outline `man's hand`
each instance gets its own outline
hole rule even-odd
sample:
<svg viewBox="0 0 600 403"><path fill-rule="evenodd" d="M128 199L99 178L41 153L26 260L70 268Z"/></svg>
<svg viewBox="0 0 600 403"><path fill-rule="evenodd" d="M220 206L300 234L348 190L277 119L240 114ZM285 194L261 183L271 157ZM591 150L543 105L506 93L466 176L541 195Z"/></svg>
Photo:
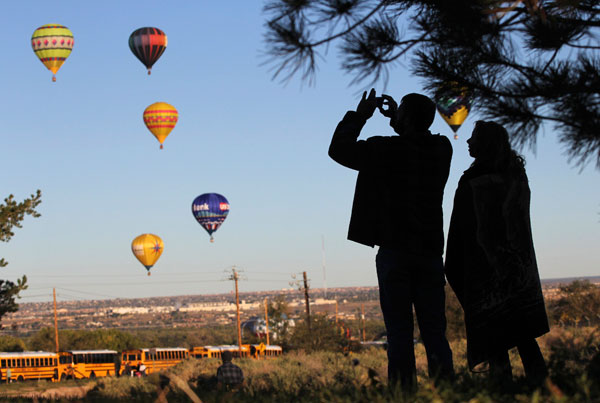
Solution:
<svg viewBox="0 0 600 403"><path fill-rule="evenodd" d="M384 94L379 98L383 100L377 105L377 106L382 115L391 119L396 113L398 106L395 100L391 96ZM388 107L385 110L384 107Z"/></svg>
<svg viewBox="0 0 600 403"><path fill-rule="evenodd" d="M363 92L362 98L357 107L356 110L357 113L366 120L370 118L373 114L377 106L377 100L375 90L372 88L367 98L366 93L367 91Z"/></svg>

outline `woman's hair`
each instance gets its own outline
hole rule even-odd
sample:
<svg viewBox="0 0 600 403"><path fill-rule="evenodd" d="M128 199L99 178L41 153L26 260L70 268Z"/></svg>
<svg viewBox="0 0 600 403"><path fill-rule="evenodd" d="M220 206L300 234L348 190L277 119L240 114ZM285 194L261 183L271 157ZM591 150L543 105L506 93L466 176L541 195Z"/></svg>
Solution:
<svg viewBox="0 0 600 403"><path fill-rule="evenodd" d="M481 155L476 158L473 164L488 163L495 171L517 175L521 175L525 173L525 159L515 151L511 147L507 130L500 124L490 121L484 121L480 120L475 123L474 133L477 133L477 138Z"/></svg>

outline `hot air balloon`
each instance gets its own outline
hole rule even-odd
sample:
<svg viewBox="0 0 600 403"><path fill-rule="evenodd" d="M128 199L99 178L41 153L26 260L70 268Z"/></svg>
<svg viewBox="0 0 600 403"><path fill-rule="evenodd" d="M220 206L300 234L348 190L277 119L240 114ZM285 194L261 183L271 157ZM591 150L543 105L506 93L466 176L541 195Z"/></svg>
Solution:
<svg viewBox="0 0 600 403"><path fill-rule="evenodd" d="M225 197L216 193L207 193L196 197L192 204L192 212L195 218L202 227L207 231L210 236L210 241L214 243L214 239L212 235L221 225L227 216L230 208L229 203Z"/></svg>
<svg viewBox="0 0 600 403"><path fill-rule="evenodd" d="M148 75L150 75L153 64L158 60L165 50L167 46L167 37L163 31L157 28L151 27L144 27L136 30L129 36L129 46L133 54L147 67Z"/></svg>
<svg viewBox="0 0 600 403"><path fill-rule="evenodd" d="M457 131L467 117L471 107L472 99L471 95L467 88L459 86L457 83L451 83L441 87L436 93L434 97L438 111L445 121L451 128L455 134L453 139L458 139Z"/></svg>
<svg viewBox="0 0 600 403"><path fill-rule="evenodd" d="M140 235L133 240L131 245L132 251L135 256L144 266L148 272L148 276L150 276L150 270L162 254L164 247L163 241L156 235L147 233Z"/></svg>
<svg viewBox="0 0 600 403"><path fill-rule="evenodd" d="M162 102L157 102L147 107L143 114L143 120L147 127L157 139L160 144L160 149L163 149L163 142L175 126L178 120L178 112L172 105Z"/></svg>
<svg viewBox="0 0 600 403"><path fill-rule="evenodd" d="M52 81L56 82L56 74L73 49L74 43L74 38L72 33L67 27L57 24L48 24L40 27L34 31L31 39L32 43L32 47L36 55L40 60L53 74Z"/></svg>

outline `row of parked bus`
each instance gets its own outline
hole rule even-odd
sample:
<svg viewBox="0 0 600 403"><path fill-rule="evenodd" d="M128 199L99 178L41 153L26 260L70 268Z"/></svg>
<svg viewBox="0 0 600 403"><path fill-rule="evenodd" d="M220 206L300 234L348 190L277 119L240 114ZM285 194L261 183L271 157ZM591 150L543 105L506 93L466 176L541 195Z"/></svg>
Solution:
<svg viewBox="0 0 600 403"><path fill-rule="evenodd" d="M220 358L223 351L228 350L232 352L234 357L249 357L253 358L268 357L275 357L282 354L282 347L275 345L247 344L240 347L236 345L209 346L195 347L189 349L177 347L173 348L147 348L128 350L119 353L113 350L72 350L55 353L42 351L30 352L0 352L0 382L48 379L55 382L67 379L93 378L97 377L129 375L138 371L143 364L145 374L156 372L175 365L182 361L191 357L199 359L204 358Z"/></svg>

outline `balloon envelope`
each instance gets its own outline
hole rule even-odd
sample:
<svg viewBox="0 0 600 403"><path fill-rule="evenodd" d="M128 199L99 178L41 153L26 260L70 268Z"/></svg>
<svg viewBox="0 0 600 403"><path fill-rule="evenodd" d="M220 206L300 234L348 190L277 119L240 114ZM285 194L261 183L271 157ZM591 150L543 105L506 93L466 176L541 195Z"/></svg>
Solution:
<svg viewBox="0 0 600 403"><path fill-rule="evenodd" d="M170 104L162 102L157 102L147 107L143 114L143 119L146 126L151 133L156 137L160 144L160 148L163 149L163 142L175 126L178 120L178 111Z"/></svg>
<svg viewBox="0 0 600 403"><path fill-rule="evenodd" d="M213 238L212 234L221 226L228 214L230 208L229 203L225 197L216 193L207 193L196 197L192 204L192 212L197 222L209 233L211 242L212 242Z"/></svg>
<svg viewBox="0 0 600 403"><path fill-rule="evenodd" d="M148 73L150 76L153 64L157 61L164 52L167 46L167 37L162 30L152 27L144 27L136 30L129 36L129 47L133 54L147 67Z"/></svg>
<svg viewBox="0 0 600 403"><path fill-rule="evenodd" d="M150 275L150 270L160 257L164 249L163 241L156 235L147 233L140 235L133 240L131 246L133 254L148 271L148 275Z"/></svg>
<svg viewBox="0 0 600 403"><path fill-rule="evenodd" d="M471 95L467 89L454 84L450 84L439 89L435 95L435 100L438 112L455 133L456 133L468 115L471 107L472 99ZM456 134L455 139L459 137Z"/></svg>
<svg viewBox="0 0 600 403"><path fill-rule="evenodd" d="M36 29L33 34L31 39L32 43L32 47L36 55L40 60L53 74L52 80L56 81L55 75L63 64L72 51L74 44L74 38L72 32L66 27L59 24L46 24Z"/></svg>

